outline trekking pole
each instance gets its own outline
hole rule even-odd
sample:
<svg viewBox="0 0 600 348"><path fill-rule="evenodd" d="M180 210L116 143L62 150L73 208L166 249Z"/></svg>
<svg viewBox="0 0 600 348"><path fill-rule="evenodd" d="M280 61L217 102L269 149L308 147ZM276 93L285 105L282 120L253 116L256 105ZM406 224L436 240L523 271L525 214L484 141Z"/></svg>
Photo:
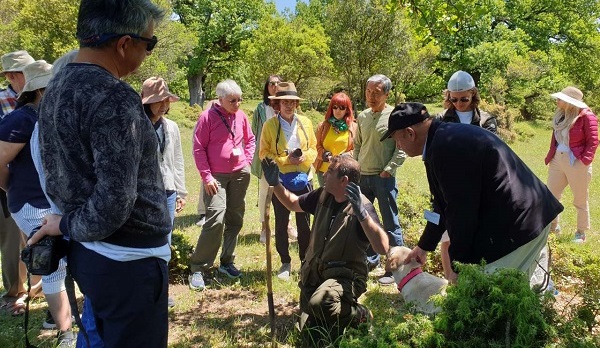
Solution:
<svg viewBox="0 0 600 348"><path fill-rule="evenodd" d="M271 258L272 254L270 221L270 206L274 188L273 186L269 186L266 197L264 219L264 224L266 236L266 250L267 294L269 314L271 334L271 346L276 348L275 335L276 332L275 327L275 315L273 295L272 284L272 262Z"/></svg>

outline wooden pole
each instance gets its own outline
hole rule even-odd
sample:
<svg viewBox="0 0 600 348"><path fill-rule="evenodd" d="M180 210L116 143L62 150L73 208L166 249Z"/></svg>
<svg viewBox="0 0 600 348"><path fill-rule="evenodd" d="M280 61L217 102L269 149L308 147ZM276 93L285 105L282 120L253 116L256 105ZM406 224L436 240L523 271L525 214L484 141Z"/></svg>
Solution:
<svg viewBox="0 0 600 348"><path fill-rule="evenodd" d="M269 186L266 198L265 206L264 221L263 225L265 229L266 239L265 246L266 244L266 250L267 294L269 314L271 334L271 347L277 347L275 339L276 334L275 325L275 314L272 284L272 252L271 239L270 216L270 206L274 188L273 186Z"/></svg>

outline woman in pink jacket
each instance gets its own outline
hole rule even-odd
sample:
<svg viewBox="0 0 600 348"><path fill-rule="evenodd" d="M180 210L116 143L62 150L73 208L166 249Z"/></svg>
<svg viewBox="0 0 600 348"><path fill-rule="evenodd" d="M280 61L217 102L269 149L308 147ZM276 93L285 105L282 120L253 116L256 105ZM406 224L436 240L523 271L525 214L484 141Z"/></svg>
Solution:
<svg viewBox="0 0 600 348"><path fill-rule="evenodd" d="M592 163L598 143L598 122L596 116L583 101L583 93L575 87L566 87L560 92L551 95L557 100L557 107L553 121L553 132L549 151L544 162L549 165L547 186L553 194L559 201L565 186L569 185L573 194L573 203L577 210L577 229L575 233L574 242L581 243L585 241L585 231L590 228L590 221L588 201L588 189L592 173ZM558 217L551 225L553 231L559 232Z"/></svg>

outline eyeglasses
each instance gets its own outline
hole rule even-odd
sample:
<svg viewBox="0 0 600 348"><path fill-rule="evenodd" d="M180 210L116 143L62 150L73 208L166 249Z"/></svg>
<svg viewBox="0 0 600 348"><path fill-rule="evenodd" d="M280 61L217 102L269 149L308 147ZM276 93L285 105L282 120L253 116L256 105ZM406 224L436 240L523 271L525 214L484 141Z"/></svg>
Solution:
<svg viewBox="0 0 600 348"><path fill-rule="evenodd" d="M338 109L343 111L346 110L346 106L341 106L343 105L337 106L339 105L333 105L332 108L334 110L338 110Z"/></svg>
<svg viewBox="0 0 600 348"><path fill-rule="evenodd" d="M95 47L99 46L104 43L115 38L119 38L125 36L130 36L131 38L143 41L147 43L146 51L151 52L155 47L158 41L156 36L149 38L144 37L131 33L115 34L117 33L103 33L105 34L95 35L82 39L81 42L85 47Z"/></svg>
<svg viewBox="0 0 600 348"><path fill-rule="evenodd" d="M229 103L234 104L240 103L244 100L241 98L237 98L239 99L234 99L228 100Z"/></svg>
<svg viewBox="0 0 600 348"><path fill-rule="evenodd" d="M455 103L459 102L459 101L463 103L467 103L471 101L471 98L465 97L461 97L460 99L458 98L449 98L449 100L451 103Z"/></svg>
<svg viewBox="0 0 600 348"><path fill-rule="evenodd" d="M271 86L277 86L279 83L279 81L271 81L267 83Z"/></svg>
<svg viewBox="0 0 600 348"><path fill-rule="evenodd" d="M156 36L152 36L152 38L148 38L140 36L133 34L125 34L122 36L127 35L135 39L137 39L147 43L146 50L146 51L151 52L155 47L158 41L157 37Z"/></svg>

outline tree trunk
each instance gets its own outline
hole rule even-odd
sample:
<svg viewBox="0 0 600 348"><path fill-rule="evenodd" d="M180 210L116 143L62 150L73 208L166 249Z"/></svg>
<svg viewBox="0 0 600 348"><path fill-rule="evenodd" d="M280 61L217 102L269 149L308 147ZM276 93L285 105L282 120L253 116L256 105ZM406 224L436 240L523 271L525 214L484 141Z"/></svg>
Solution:
<svg viewBox="0 0 600 348"><path fill-rule="evenodd" d="M190 96L190 106L193 106L195 104L202 106L204 101L204 97L203 84L204 78L203 73L199 72L194 75L188 76L187 81L188 79L188 85Z"/></svg>

